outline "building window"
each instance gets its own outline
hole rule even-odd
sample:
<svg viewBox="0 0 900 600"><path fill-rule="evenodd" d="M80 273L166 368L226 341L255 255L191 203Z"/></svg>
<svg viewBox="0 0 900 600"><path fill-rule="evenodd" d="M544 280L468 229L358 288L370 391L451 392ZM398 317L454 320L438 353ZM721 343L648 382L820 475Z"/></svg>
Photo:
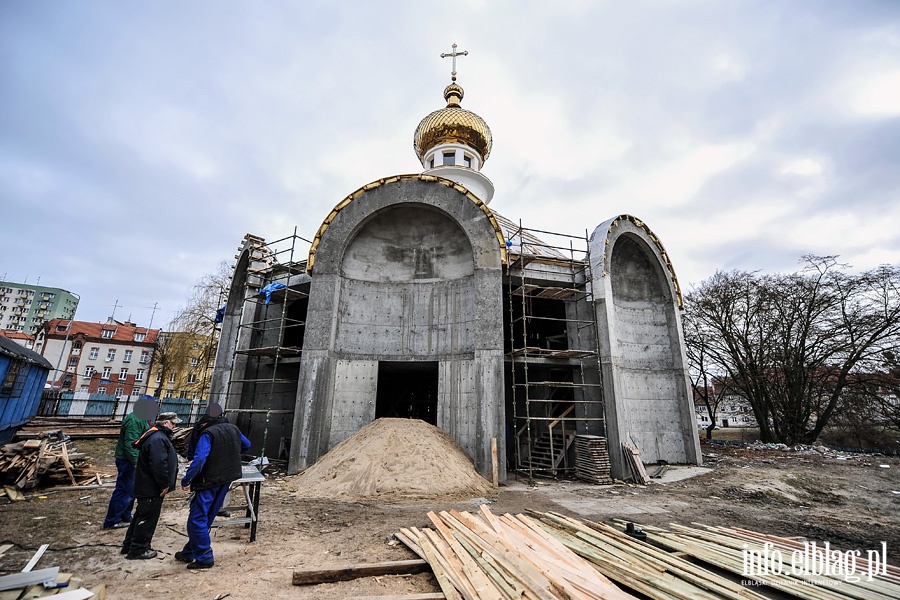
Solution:
<svg viewBox="0 0 900 600"><path fill-rule="evenodd" d="M156 378L155 379L156 383L160 383L162 380L162 374L161 372L157 372L156 374Z"/></svg>
<svg viewBox="0 0 900 600"><path fill-rule="evenodd" d="M125 363L131 362L132 354L133 356L133 351L131 350L125 350L124 353L123 362L127 362Z"/></svg>
<svg viewBox="0 0 900 600"><path fill-rule="evenodd" d="M115 331L110 329L105 329L101 331L101 337L105 339L109 339L113 337Z"/></svg>
<svg viewBox="0 0 900 600"><path fill-rule="evenodd" d="M472 168L472 157L467 155L463 156L464 165L465 167Z"/></svg>
<svg viewBox="0 0 900 600"><path fill-rule="evenodd" d="M128 373L128 369L123 367L120 371L119 376L119 380L125 380L127 377Z"/></svg>
<svg viewBox="0 0 900 600"><path fill-rule="evenodd" d="M18 375L25 362L18 360L12 360L9 364L5 376L0 384L0 397L16 397L21 393L26 377L19 377Z"/></svg>
<svg viewBox="0 0 900 600"><path fill-rule="evenodd" d="M99 386L98 389L98 393L101 394L106 394L106 387L104 386Z"/></svg>
<svg viewBox="0 0 900 600"><path fill-rule="evenodd" d="M89 391L89 386L87 385L81 385L80 388L80 392L81 392L85 393Z"/></svg>
<svg viewBox="0 0 900 600"><path fill-rule="evenodd" d="M455 152L443 152L443 165L455 165Z"/></svg>
<svg viewBox="0 0 900 600"><path fill-rule="evenodd" d="M121 396L124 392L124 388L122 387L116 387L115 390L115 395L117 396Z"/></svg>
<svg viewBox="0 0 900 600"><path fill-rule="evenodd" d="M193 367L195 367L199 365L199 359L196 357L192 357L190 361L190 365Z"/></svg>
<svg viewBox="0 0 900 600"><path fill-rule="evenodd" d="M146 334L144 333L135 333L134 336L134 341L137 342L141 342L145 340Z"/></svg>
<svg viewBox="0 0 900 600"><path fill-rule="evenodd" d="M115 360L116 353L116 349L109 349L108 352L106 359L106 362L110 362L114 360Z"/></svg>
<svg viewBox="0 0 900 600"><path fill-rule="evenodd" d="M57 326L57 331L61 332L65 332L67 331L69 326L68 323L59 322Z"/></svg>
<svg viewBox="0 0 900 600"><path fill-rule="evenodd" d="M144 379L145 370L143 369L138 369L135 376L135 381L143 381Z"/></svg>
<svg viewBox="0 0 900 600"><path fill-rule="evenodd" d="M169 377L169 383L174 383L176 379L176 374L173 372Z"/></svg>
<svg viewBox="0 0 900 600"><path fill-rule="evenodd" d="M85 368L83 377L90 378L95 373L95 369L93 365L87 365Z"/></svg>
<svg viewBox="0 0 900 600"><path fill-rule="evenodd" d="M90 350L89 355L89 359L91 360L95 360L98 358L99 352L99 347L92 347Z"/></svg>
<svg viewBox="0 0 900 600"><path fill-rule="evenodd" d="M140 363L144 364L150 361L150 352L145 350L141 352Z"/></svg>
<svg viewBox="0 0 900 600"><path fill-rule="evenodd" d="M197 382L197 378L195 374L191 372L191 373L188 374L187 383L192 384Z"/></svg>
<svg viewBox="0 0 900 600"><path fill-rule="evenodd" d="M109 379L111 375L111 367L104 367L101 376L102 379Z"/></svg>
<svg viewBox="0 0 900 600"><path fill-rule="evenodd" d="M429 168L433 169L435 164L434 157L432 157L429 162Z"/></svg>
<svg viewBox="0 0 900 600"><path fill-rule="evenodd" d="M76 350L80 350L82 347L82 342L80 341L74 341L72 347L72 348Z"/></svg>
<svg viewBox="0 0 900 600"><path fill-rule="evenodd" d="M71 367L76 367L78 363L78 357L76 356L71 356L69 360L68 366Z"/></svg>

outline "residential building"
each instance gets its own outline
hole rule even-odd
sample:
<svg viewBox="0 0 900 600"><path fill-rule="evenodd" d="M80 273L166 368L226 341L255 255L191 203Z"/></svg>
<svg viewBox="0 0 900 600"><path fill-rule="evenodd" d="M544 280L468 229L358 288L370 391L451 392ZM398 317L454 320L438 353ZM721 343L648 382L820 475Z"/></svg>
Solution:
<svg viewBox="0 0 900 600"><path fill-rule="evenodd" d="M63 289L43 286L0 281L0 329L18 331L35 335L43 323L56 318L69 319L74 318L79 299L73 294ZM40 349L34 349L40 353Z"/></svg>
<svg viewBox="0 0 900 600"><path fill-rule="evenodd" d="M62 319L54 319L44 324L37 335L35 346L41 348L41 354L55 366L49 379L54 389L117 395L115 396L145 394L148 387L148 376L151 368L160 330L140 327L133 323L116 321L111 318L104 323L95 323Z"/></svg>
<svg viewBox="0 0 900 600"><path fill-rule="evenodd" d="M752 428L758 425L748 401L740 395L731 394L722 398L719 402L715 417L715 425L721 427ZM698 428L707 428L710 424L711 418L705 404L701 401L695 399L695 411Z"/></svg>
<svg viewBox="0 0 900 600"><path fill-rule="evenodd" d="M0 329L0 336L5 337L22 346L30 350L34 350L35 339L34 335L27 334L21 331L13 329Z"/></svg>
<svg viewBox="0 0 900 600"><path fill-rule="evenodd" d="M170 398L204 399L208 396L210 377L217 341L214 331L212 337L194 332L161 332L154 362L146 383L147 392L161 399Z"/></svg>

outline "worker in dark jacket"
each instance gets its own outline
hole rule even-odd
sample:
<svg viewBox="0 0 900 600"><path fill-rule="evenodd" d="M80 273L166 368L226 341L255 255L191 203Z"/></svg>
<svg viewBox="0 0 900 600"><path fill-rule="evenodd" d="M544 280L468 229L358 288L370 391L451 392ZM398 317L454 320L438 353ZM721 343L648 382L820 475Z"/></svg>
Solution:
<svg viewBox="0 0 900 600"><path fill-rule="evenodd" d="M115 450L115 460L117 471L116 485L109 502L107 513L102 526L103 529L127 527L132 519L132 511L134 503L133 490L138 451L133 445L149 428L149 422L155 417L157 410L156 402L151 398L142 397L136 401L132 412L126 415L122 421L118 439Z"/></svg>
<svg viewBox="0 0 900 600"><path fill-rule="evenodd" d="M156 424L133 444L139 451L134 488L134 495L137 501L136 511L126 534L121 552L129 559L151 559L157 556L157 552L151 549L150 545L159 519L165 495L174 489L177 483L177 475L178 465L176 452L170 440L172 432L181 421L174 412L163 412L157 417Z"/></svg>
<svg viewBox="0 0 900 600"><path fill-rule="evenodd" d="M192 460L182 480L182 488L192 490L192 496L187 525L188 541L183 550L175 554L175 559L187 563L188 569L203 569L212 567L214 562L209 533L214 519L221 507L232 482L241 478L241 454L249 450L250 442L236 426L225 420L206 426L198 439Z"/></svg>

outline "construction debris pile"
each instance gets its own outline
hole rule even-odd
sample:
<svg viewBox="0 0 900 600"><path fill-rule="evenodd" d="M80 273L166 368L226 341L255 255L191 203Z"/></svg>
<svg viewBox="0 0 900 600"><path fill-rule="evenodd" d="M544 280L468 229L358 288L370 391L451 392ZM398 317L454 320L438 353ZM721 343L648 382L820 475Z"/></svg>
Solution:
<svg viewBox="0 0 900 600"><path fill-rule="evenodd" d="M429 564L446 599L468 599L619 599L632 598L631 591L651 599L764 600L770 596L757 593L756 586L769 586L785 596L816 600L836 600L846 598L885 600L900 598L900 571L872 553L851 563L841 558L852 555L805 542L736 529L707 527L702 529L674 526L675 531L627 526L627 532L605 524L578 520L555 513L530 512L530 516L508 514L497 517L482 505L479 514L453 511L427 514L436 529L403 528L395 536ZM772 555L777 548L788 569L775 563L754 564L753 557L764 563ZM806 570L792 568L791 557L807 553Z"/></svg>
<svg viewBox="0 0 900 600"><path fill-rule="evenodd" d="M367 425L329 451L314 465L297 476L298 492L302 496L356 498L377 496L380 500L403 500L441 498L445 500L464 498L483 497L490 494L492 489L489 483L475 471L472 462L449 435L432 425L416 419L380 418Z"/></svg>
<svg viewBox="0 0 900 600"><path fill-rule="evenodd" d="M78 452L69 439L62 431L41 434L39 438L3 445L0 449L0 480L4 485L4 491L11 500L21 499L18 490L30 489L37 486L102 484L98 473L86 471L90 464L87 456Z"/></svg>

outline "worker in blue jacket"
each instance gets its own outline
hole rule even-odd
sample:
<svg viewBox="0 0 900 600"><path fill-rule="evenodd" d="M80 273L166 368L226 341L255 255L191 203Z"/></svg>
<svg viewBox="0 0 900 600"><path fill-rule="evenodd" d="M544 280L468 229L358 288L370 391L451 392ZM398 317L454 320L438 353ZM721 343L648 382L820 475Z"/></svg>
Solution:
<svg viewBox="0 0 900 600"><path fill-rule="evenodd" d="M181 482L183 490L191 489L192 494L187 525L188 541L182 550L174 555L176 559L187 563L187 569L205 569L213 566L214 558L210 538L210 531L214 518L221 508L231 484L242 477L241 454L249 450L250 442L236 426L227 421L219 421L204 428L196 444L192 460Z"/></svg>

